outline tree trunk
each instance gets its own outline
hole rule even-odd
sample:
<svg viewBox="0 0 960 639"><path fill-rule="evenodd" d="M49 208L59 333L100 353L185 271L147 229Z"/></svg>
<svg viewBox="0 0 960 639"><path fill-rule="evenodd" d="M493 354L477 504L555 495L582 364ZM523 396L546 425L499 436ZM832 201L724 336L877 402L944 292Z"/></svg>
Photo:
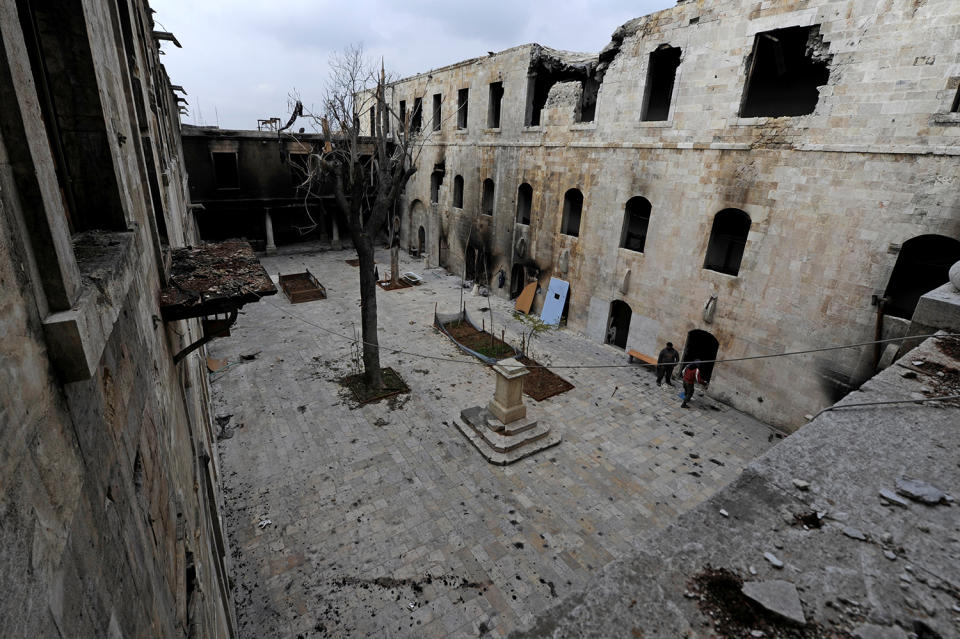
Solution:
<svg viewBox="0 0 960 639"><path fill-rule="evenodd" d="M364 378L369 387L378 389L383 387L382 373L380 365L377 326L377 287L374 272L375 268L373 238L365 233L359 235L356 248L359 260L361 305L361 323L363 346Z"/></svg>
<svg viewBox="0 0 960 639"><path fill-rule="evenodd" d="M399 216L392 217L391 230L391 286L395 287L399 285L399 263L400 241L400 220Z"/></svg>
<svg viewBox="0 0 960 639"><path fill-rule="evenodd" d="M399 242L396 242L391 248L391 285L395 286L399 284L399 253L400 249Z"/></svg>

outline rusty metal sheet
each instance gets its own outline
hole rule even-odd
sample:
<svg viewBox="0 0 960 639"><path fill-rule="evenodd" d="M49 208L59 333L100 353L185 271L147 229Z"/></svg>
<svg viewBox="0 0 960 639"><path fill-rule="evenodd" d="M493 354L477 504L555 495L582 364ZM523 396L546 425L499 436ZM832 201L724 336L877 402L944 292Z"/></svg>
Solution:
<svg viewBox="0 0 960 639"><path fill-rule="evenodd" d="M515 305L515 310L519 311L525 314L529 313L535 294L536 294L537 282L531 282L530 284L526 285L517 299Z"/></svg>

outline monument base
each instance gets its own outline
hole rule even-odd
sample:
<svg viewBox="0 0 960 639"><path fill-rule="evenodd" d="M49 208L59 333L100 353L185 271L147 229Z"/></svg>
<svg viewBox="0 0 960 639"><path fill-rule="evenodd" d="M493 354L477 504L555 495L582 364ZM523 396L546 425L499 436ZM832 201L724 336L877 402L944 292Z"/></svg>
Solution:
<svg viewBox="0 0 960 639"><path fill-rule="evenodd" d="M488 462L497 465L508 465L560 443L562 437L557 433L552 432L548 426L535 420L523 419L505 424L499 420L486 407L477 406L461 410L461 422L453 421L460 432L466 437Z"/></svg>

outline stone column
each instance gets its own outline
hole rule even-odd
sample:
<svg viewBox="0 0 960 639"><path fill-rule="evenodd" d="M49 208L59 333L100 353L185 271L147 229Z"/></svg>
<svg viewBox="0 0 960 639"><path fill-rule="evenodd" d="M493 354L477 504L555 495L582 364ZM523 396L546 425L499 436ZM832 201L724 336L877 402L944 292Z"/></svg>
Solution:
<svg viewBox="0 0 960 639"><path fill-rule="evenodd" d="M339 230L337 222L335 215L331 214L331 226L332 230L331 239L331 250L342 250L342 244L340 238Z"/></svg>
<svg viewBox="0 0 960 639"><path fill-rule="evenodd" d="M505 424L524 418L526 414L526 407L523 403L522 397L523 389L523 377L529 373L528 369L514 358L508 358L491 367L497 375L495 394L487 408L498 420Z"/></svg>
<svg viewBox="0 0 960 639"><path fill-rule="evenodd" d="M265 225L266 241L265 252L268 254L275 253L277 248L274 242L274 234L270 210L268 207L265 211Z"/></svg>

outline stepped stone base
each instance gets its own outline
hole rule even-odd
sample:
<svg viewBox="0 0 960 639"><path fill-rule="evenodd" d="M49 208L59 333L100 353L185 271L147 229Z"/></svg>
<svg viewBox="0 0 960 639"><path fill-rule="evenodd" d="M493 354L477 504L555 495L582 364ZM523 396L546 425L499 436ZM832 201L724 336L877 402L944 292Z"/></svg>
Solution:
<svg viewBox="0 0 960 639"><path fill-rule="evenodd" d="M459 430L490 463L497 465L507 465L546 449L559 444L562 438L559 434L551 431L550 427L535 420L519 420L506 424L498 420L486 407L476 406L461 411L462 422L454 421Z"/></svg>

